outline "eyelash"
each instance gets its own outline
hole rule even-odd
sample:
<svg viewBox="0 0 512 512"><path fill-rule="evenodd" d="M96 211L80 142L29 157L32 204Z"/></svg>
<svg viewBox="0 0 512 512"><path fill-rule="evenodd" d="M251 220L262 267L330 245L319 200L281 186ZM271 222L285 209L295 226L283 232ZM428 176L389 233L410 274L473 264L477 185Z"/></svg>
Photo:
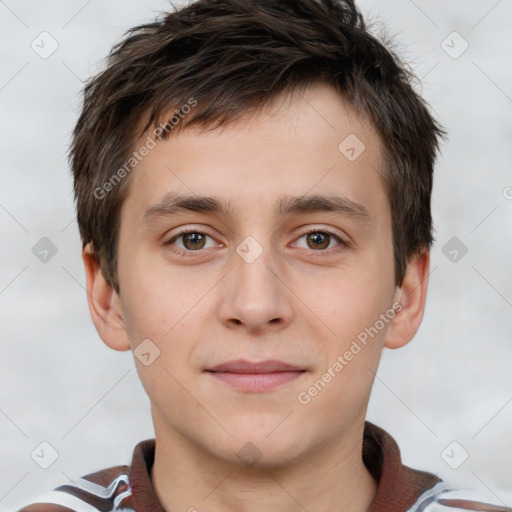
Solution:
<svg viewBox="0 0 512 512"><path fill-rule="evenodd" d="M316 229L304 233L297 238L297 240L312 233L320 233L334 238L340 245L335 247L335 248L319 250L309 249L304 249L313 256L324 256L326 252L342 250L349 246L348 244L337 235L328 230L322 230ZM170 247L173 252L184 257L197 257L192 253L201 253L201 248L195 251L191 250L183 250L171 245L182 236L191 233L196 233L214 238L213 237L197 229L192 228L184 229L176 234L163 245L165 245Z"/></svg>

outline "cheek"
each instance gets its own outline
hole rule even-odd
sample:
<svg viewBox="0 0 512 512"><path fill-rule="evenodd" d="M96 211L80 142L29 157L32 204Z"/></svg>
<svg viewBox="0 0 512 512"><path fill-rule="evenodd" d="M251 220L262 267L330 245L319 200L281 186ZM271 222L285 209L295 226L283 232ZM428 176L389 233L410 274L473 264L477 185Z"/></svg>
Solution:
<svg viewBox="0 0 512 512"><path fill-rule="evenodd" d="M331 335L342 343L355 336L371 323L375 322L384 311L389 307L388 298L392 289L391 281L388 277L379 275L380 271L379 265L368 262L358 267L349 268L332 277L321 287L303 291L309 294L308 302L314 305L314 312L318 313L317 318L324 320L324 324L328 326Z"/></svg>
<svg viewBox="0 0 512 512"><path fill-rule="evenodd" d="M384 337L388 324L376 323L387 308L381 308L380 298L362 293L358 296L352 295L352 300L339 299L338 303L339 309L332 309L331 323L336 334L322 339L322 364L301 390L303 395L295 397L307 416L315 417L334 437L338 431L365 414L366 406L380 358Z"/></svg>
<svg viewBox="0 0 512 512"><path fill-rule="evenodd" d="M195 411L194 401L190 403L180 384L187 382L187 389L193 393L194 383L190 382L189 363L197 337L194 324L193 305L198 301L191 289L185 294L170 278L166 280L142 273L143 279L137 278L134 271L132 280L127 279L125 289L125 324L128 330L137 370L141 382L152 403L162 411L189 409L189 414L199 415L201 411ZM153 359L148 365L139 357L137 348L141 342L145 343Z"/></svg>
<svg viewBox="0 0 512 512"><path fill-rule="evenodd" d="M122 276L120 267L120 280L122 284L122 293L124 317L132 342L136 344L142 339L147 338L154 340L157 344L165 344L166 340L172 337L174 330L179 328L181 321L192 308L197 299L194 285L184 287L183 278L166 270L165 265L155 268L154 264L146 258L138 257L134 254L134 258L121 269L124 271Z"/></svg>
<svg viewBox="0 0 512 512"><path fill-rule="evenodd" d="M200 300L208 290L208 284L201 280L185 279L182 273L172 272L165 268L148 271L149 267L132 260L130 273L125 276L123 299L124 322L127 328L138 371L146 391L150 396L161 395L160 383L168 383L163 387L168 391L178 386L172 375L181 383L190 378L187 374L195 348L200 341L200 327L207 313L204 309L207 302ZM150 340L149 346L159 355L150 366L146 366L137 359L137 348L143 340Z"/></svg>
<svg viewBox="0 0 512 512"><path fill-rule="evenodd" d="M312 329L316 330L319 343L317 350L321 357L322 365L312 377L312 381L320 379L319 387L323 385L322 375L330 369L331 375L324 376L328 382L317 401L324 404L325 410L323 414L329 415L329 406L335 406L361 403L361 398L368 394L374 378L372 372L376 372L381 353L385 334L393 315L388 315L384 321L380 318L392 307L393 277L389 270L382 270L382 262L378 256L373 256L362 263L338 273L336 277L310 293L309 299L318 317L310 316ZM326 335L318 335L320 329Z"/></svg>

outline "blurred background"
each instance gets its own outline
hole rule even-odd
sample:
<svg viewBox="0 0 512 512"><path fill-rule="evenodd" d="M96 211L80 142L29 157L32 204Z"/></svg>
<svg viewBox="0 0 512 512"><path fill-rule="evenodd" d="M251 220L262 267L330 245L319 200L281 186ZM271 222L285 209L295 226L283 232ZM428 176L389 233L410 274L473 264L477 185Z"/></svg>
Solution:
<svg viewBox="0 0 512 512"><path fill-rule="evenodd" d="M66 153L78 110L84 80L101 69L103 57L129 27L151 20L171 5L164 1L79 0L55 1L0 0L0 157L2 176L0 195L1 264L0 269L0 511L14 510L56 485L105 467L129 463L135 443L154 436L147 398L138 380L131 353L113 352L102 343L90 319L85 292L85 280ZM364 0L357 3L372 23L372 31L395 37L397 52L415 69L421 91L450 135L436 169L433 205L436 234L425 317L416 339L401 350L385 351L370 402L368 419L386 429L398 441L405 464L435 473L453 484L481 491L500 503L512 506L512 156L512 1L508 0L428 0Z"/></svg>

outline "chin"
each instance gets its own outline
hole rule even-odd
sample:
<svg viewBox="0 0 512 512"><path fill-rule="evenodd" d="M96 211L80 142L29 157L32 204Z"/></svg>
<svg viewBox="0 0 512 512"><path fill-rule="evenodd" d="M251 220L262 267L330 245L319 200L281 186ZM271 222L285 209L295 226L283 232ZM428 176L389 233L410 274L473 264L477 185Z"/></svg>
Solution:
<svg viewBox="0 0 512 512"><path fill-rule="evenodd" d="M288 419L283 420L282 414L277 421L273 415L269 421L262 420L261 416L251 418L232 426L229 430L233 435L229 440L229 457L233 463L237 463L243 466L264 469L276 468L289 465L301 457L305 448L303 443L304 439L299 428L291 424L285 425Z"/></svg>

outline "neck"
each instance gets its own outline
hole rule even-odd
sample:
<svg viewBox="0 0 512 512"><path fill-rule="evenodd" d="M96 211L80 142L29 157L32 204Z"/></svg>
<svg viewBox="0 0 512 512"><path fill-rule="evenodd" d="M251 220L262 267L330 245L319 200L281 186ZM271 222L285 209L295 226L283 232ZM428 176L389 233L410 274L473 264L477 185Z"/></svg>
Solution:
<svg viewBox="0 0 512 512"><path fill-rule="evenodd" d="M377 484L364 464L362 458L362 434L364 422L347 434L313 450L298 461L285 466L273 467L247 467L220 459L200 448L171 428L155 428L156 442L155 460L151 473L153 487L164 508L169 511L210 512L263 512L269 510L278 510L284 512L295 512L307 510L322 512L367 512L377 492Z"/></svg>

